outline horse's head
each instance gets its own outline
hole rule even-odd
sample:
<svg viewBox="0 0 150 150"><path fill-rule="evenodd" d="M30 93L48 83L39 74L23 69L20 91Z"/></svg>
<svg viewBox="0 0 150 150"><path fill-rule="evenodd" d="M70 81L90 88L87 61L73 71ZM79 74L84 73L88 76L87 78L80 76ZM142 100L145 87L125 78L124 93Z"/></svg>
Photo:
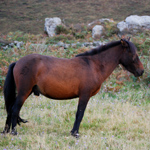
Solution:
<svg viewBox="0 0 150 150"><path fill-rule="evenodd" d="M136 52L137 49L133 43L124 39L121 39L121 43L124 50L123 54L120 60L120 64L122 64L125 68L126 69L130 72L133 73L135 77L141 76L144 72L144 68L143 65L140 60Z"/></svg>

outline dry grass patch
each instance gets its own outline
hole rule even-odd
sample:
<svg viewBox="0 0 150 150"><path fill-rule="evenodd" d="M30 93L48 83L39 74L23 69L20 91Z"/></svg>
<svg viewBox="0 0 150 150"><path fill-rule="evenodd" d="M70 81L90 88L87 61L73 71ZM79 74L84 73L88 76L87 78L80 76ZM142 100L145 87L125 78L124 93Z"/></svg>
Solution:
<svg viewBox="0 0 150 150"><path fill-rule="evenodd" d="M150 146L150 128L149 130L150 122L150 104L145 105L144 103L138 105L127 100L127 101L120 100L123 96L121 92L116 93L117 98L112 97L106 92L102 99L102 94L98 94L90 100L80 127L80 139L76 139L70 135L70 131L72 127L74 122L77 105L77 99L69 101L57 101L48 99L42 96L38 97L34 96L30 96L23 107L21 111L21 116L28 119L30 121L26 124L23 124L17 127L19 133L17 136L5 135L1 135L0 140L0 149L31 149L35 150L40 149L44 150L55 149L59 149L63 150L70 149L74 150L75 149L113 149L113 150L118 149L143 149L147 150ZM1 116L0 125L0 130L3 130L6 114L3 107L4 103L3 96L0 99L0 118ZM129 97L134 94L129 92Z"/></svg>

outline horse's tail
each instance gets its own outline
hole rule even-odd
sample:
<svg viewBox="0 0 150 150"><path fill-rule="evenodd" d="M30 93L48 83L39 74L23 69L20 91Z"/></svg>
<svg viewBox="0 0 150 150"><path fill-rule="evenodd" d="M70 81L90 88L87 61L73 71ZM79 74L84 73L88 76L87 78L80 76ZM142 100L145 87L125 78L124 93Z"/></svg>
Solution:
<svg viewBox="0 0 150 150"><path fill-rule="evenodd" d="M8 115L9 111L10 112L13 105L16 99L16 87L14 79L13 71L14 65L15 67L16 62L12 63L9 67L8 71L4 84L4 90L3 88L5 103L5 107Z"/></svg>

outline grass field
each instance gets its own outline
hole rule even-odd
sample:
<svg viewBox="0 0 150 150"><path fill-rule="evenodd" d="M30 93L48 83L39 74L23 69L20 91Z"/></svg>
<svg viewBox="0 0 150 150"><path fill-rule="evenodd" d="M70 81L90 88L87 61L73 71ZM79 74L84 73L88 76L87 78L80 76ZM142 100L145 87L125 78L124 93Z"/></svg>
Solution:
<svg viewBox="0 0 150 150"><path fill-rule="evenodd" d="M80 127L80 138L76 139L70 135L70 131L72 128L74 122L77 104L78 100L76 99L64 101L60 101L52 100L46 98L42 96L38 97L31 95L26 101L21 111L21 116L29 121L28 123L22 125L17 127L19 135L13 136L9 134L0 136L0 149L16 149L30 149L34 150L41 149L39 150L59 149L63 150L70 149L82 149L80 150L89 149L93 149L100 150L98 149L122 150L148 150L150 147L150 105L149 101L150 93L148 87L144 84L139 83L135 82L128 82L125 87L118 92L106 92L105 86L111 85L111 79L104 84L100 92L96 96L92 97L88 104L83 120ZM4 104L3 95L0 98L0 131L3 131L4 124L6 117L6 113L4 109Z"/></svg>
<svg viewBox="0 0 150 150"><path fill-rule="evenodd" d="M42 96L39 97L32 95L27 99L21 110L20 116L30 122L17 126L18 134L16 137L9 134L5 135L0 134L0 150L56 150L54 149L63 150L75 149L84 150L86 149L91 150L142 150L146 150L150 149L150 48L149 50L150 44L149 34L140 33L130 39L137 47L139 56L144 66L145 71L142 77L137 78L128 72L123 70L123 68L119 65L109 78L104 82L100 91L97 95L91 98L89 102L80 126L80 138L78 139L71 136L70 131L72 129L75 118L75 115L77 107L78 99L58 101L48 99ZM12 62L16 61L27 54L36 53L58 57L70 58L88 49L89 48L78 47L74 48L70 47L68 49L64 49L61 47L54 47L53 44L64 39L64 42L74 43L78 41L91 41L91 35L89 32L84 39L77 39L74 37L73 41L65 38L69 35L58 35L55 37L49 38L44 35L25 34L21 32L12 32L1 37L2 39L12 41L23 41L24 45L19 49L15 46L7 49L0 48L0 116L0 133L3 129L5 124L6 114L4 107L4 99L2 91L4 82L9 64ZM114 34L110 37L99 39L102 40L109 41L118 40L118 36ZM47 47L39 47L38 44L46 46Z"/></svg>
<svg viewBox="0 0 150 150"><path fill-rule="evenodd" d="M148 73L147 70L143 76L137 79L137 78L118 67L108 79L104 82L102 87L100 91L97 95L92 97L89 102L82 121L80 127L80 137L81 138L77 139L71 136L70 131L72 129L75 118L75 115L77 108L78 99L58 101L49 99L43 96L39 96L39 97L32 95L28 98L23 106L20 114L23 118L28 120L29 122L25 124L21 124L21 126L17 126L18 134L17 136L13 136L9 134L5 135L0 135L0 149L5 150L18 150L18 149L22 150L26 149L33 150L46 150L55 149L62 150L71 149L73 150L78 149L83 150L88 149L105 150L103 149L114 150L146 150L150 149L150 95L149 78L144 75ZM0 101L0 131L2 131L4 127L6 117L6 113L4 107L4 98L1 92ZM144 57L140 60L142 60L144 67L148 69L150 66L148 57ZM118 78L123 79L121 84L117 82Z"/></svg>

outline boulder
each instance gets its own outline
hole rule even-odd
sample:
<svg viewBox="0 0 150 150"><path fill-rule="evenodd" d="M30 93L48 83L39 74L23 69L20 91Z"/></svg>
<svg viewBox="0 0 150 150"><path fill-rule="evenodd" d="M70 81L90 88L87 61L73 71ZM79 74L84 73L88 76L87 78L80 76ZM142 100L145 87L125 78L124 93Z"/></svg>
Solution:
<svg viewBox="0 0 150 150"><path fill-rule="evenodd" d="M48 35L50 37L54 36L56 34L55 31L56 27L61 24L62 24L61 19L57 17L53 17L55 18L46 18L45 21L45 25L44 30Z"/></svg>
<svg viewBox="0 0 150 150"><path fill-rule="evenodd" d="M95 38L100 37L102 35L104 28L104 27L100 25L97 25L93 27L92 32L92 37Z"/></svg>
<svg viewBox="0 0 150 150"><path fill-rule="evenodd" d="M124 31L128 30L128 24L126 22L122 21L117 24L117 28L118 28L120 32L124 32Z"/></svg>
<svg viewBox="0 0 150 150"><path fill-rule="evenodd" d="M122 21L117 24L117 27L121 33L135 33L145 30L150 30L150 16L142 16L132 15L128 17L124 20L126 21Z"/></svg>
<svg viewBox="0 0 150 150"><path fill-rule="evenodd" d="M128 17L125 19L125 20L128 25L128 28L131 29L142 29L142 28L146 29L150 29L150 16L142 16L132 15Z"/></svg>

